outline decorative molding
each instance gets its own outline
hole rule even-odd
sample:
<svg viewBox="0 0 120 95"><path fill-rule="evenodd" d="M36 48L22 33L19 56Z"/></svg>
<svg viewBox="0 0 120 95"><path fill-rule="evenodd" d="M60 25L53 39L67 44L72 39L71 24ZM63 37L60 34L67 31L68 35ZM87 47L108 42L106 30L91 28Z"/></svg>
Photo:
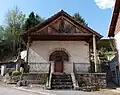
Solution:
<svg viewBox="0 0 120 95"><path fill-rule="evenodd" d="M49 62L49 58L52 53L56 51L64 51L68 56L70 60L70 58L71 56L69 52L64 48L57 47L59 48L55 48L49 51L48 54L48 60Z"/></svg>
<svg viewBox="0 0 120 95"><path fill-rule="evenodd" d="M74 63L73 61L73 64L84 64L89 65L91 63Z"/></svg>
<svg viewBox="0 0 120 95"><path fill-rule="evenodd" d="M89 71L90 63L73 63L73 68L74 66L73 70L74 68L74 72L88 72Z"/></svg>
<svg viewBox="0 0 120 95"><path fill-rule="evenodd" d="M30 63L29 66L30 66L29 71L32 72L49 72L49 65L51 64L45 63Z"/></svg>

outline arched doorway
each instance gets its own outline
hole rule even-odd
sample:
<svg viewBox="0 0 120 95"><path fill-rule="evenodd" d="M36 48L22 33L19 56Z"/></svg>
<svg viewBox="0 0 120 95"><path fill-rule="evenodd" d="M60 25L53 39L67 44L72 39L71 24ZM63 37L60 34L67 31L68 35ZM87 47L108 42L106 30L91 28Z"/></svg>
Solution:
<svg viewBox="0 0 120 95"><path fill-rule="evenodd" d="M50 55L49 60L54 62L54 72L61 72L62 74L64 66L64 61L69 61L69 57L67 53L63 51L59 50L57 51L55 51Z"/></svg>

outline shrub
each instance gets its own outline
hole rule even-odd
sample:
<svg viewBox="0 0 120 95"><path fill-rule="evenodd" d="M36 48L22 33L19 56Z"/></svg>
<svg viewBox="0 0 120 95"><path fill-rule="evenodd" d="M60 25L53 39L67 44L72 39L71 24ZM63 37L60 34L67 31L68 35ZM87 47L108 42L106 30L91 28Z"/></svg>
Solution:
<svg viewBox="0 0 120 95"><path fill-rule="evenodd" d="M17 83L20 79L20 76L12 76L12 79L11 79L13 83Z"/></svg>
<svg viewBox="0 0 120 95"><path fill-rule="evenodd" d="M8 71L9 76L11 76L13 71L15 70L13 69L12 69Z"/></svg>
<svg viewBox="0 0 120 95"><path fill-rule="evenodd" d="M19 71L13 71L12 74L12 76L17 76L21 75L21 72Z"/></svg>

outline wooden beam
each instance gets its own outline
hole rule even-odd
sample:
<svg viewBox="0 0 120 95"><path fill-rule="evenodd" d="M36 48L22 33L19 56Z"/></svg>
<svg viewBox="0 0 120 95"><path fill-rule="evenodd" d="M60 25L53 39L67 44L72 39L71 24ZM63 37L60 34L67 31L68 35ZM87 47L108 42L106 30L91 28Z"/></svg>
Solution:
<svg viewBox="0 0 120 95"><path fill-rule="evenodd" d="M95 70L96 73L97 71L97 60L96 47L96 37L97 36L93 35L93 46L94 58Z"/></svg>
<svg viewBox="0 0 120 95"><path fill-rule="evenodd" d="M56 31L57 32L59 31L54 27L51 25L49 27Z"/></svg>
<svg viewBox="0 0 120 95"><path fill-rule="evenodd" d="M51 25L58 20L62 18L60 17L59 17L47 25L42 28L38 31L36 32L39 32L43 30Z"/></svg>
<svg viewBox="0 0 120 95"><path fill-rule="evenodd" d="M27 54L26 59L26 63L28 63L28 61L29 51L30 41L30 37L28 37L27 48Z"/></svg>
<svg viewBox="0 0 120 95"><path fill-rule="evenodd" d="M35 32L31 33L31 37L33 35L40 36L44 36L42 35L46 36L50 35L57 36L76 36L79 37L77 36L82 37L82 36L91 37L92 35L93 34L83 33L53 33L49 34L51 33L46 34L34 33Z"/></svg>
<svg viewBox="0 0 120 95"><path fill-rule="evenodd" d="M25 70L26 68L25 72L29 71L28 70L28 64L29 56L29 52L30 42L31 38L29 37L28 36L27 48L27 52L26 59Z"/></svg>
<svg viewBox="0 0 120 95"><path fill-rule="evenodd" d="M84 33L84 32L79 26L75 24L71 21L69 20L65 17L63 17L65 20L77 28Z"/></svg>
<svg viewBox="0 0 120 95"><path fill-rule="evenodd" d="M88 43L91 43L93 39L92 36L88 41Z"/></svg>

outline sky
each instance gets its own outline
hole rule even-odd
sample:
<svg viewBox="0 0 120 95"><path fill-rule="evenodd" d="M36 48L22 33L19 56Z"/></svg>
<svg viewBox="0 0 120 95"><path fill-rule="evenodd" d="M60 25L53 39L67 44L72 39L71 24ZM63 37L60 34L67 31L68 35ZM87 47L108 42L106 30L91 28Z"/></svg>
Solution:
<svg viewBox="0 0 120 95"><path fill-rule="evenodd" d="M80 14L85 20L88 24L89 28L90 27L105 37L107 37L109 27L112 14L114 4L114 0L0 0L0 25L4 25L5 24L5 20L4 20L5 15L8 10L14 9L15 6L18 6L23 13L27 15L31 12L33 11L42 17L45 17L46 19L51 16L53 15L62 9L68 13L68 14L72 15L77 12L81 13Z"/></svg>

